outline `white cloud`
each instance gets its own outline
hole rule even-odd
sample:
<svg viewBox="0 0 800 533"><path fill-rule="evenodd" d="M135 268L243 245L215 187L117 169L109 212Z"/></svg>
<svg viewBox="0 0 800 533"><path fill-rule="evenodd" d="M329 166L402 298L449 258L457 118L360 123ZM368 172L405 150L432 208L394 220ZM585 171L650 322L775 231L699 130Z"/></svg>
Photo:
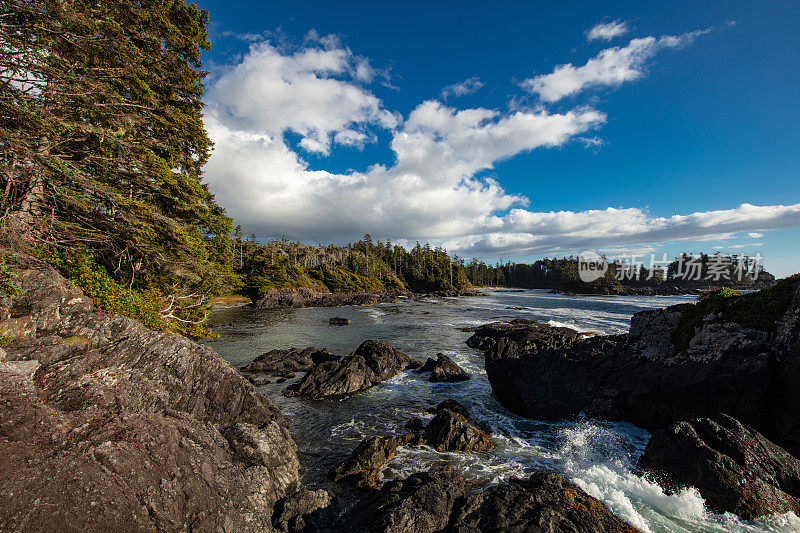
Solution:
<svg viewBox="0 0 800 533"><path fill-rule="evenodd" d="M587 40L591 41L599 39L602 40L609 41L628 32L627 21L615 20L607 23L598 23L587 32Z"/></svg>
<svg viewBox="0 0 800 533"><path fill-rule="evenodd" d="M643 76L646 61L662 49L679 47L688 44L705 31L696 31L676 36L649 37L634 39L625 47L614 47L603 50L585 64L577 67L570 63L557 66L552 73L538 76L524 80L520 85L527 91L538 95L543 101L554 102L588 88L599 86L618 86L625 82L637 79Z"/></svg>
<svg viewBox="0 0 800 533"><path fill-rule="evenodd" d="M354 81L345 83L341 78L355 76L357 81L367 77L368 62L354 56L349 49L338 47L308 47L291 54L284 54L266 41L252 45L243 60L211 85L208 92L209 112L221 118L238 130L255 131L279 138L285 131L293 131L302 137L300 146L307 151L326 154L330 151L331 135L337 131L350 130L354 124L368 124L390 129L397 125L397 116L383 108L378 98Z"/></svg>
<svg viewBox="0 0 800 533"><path fill-rule="evenodd" d="M458 97L467 95L475 92L482 88L485 84L477 77L472 77L463 81L463 82L447 86L443 89L441 94L443 98L447 99L450 96L454 96Z"/></svg>
<svg viewBox="0 0 800 533"><path fill-rule="evenodd" d="M759 238L763 237L763 233L755 232L749 232L751 233L747 233L747 236L751 238Z"/></svg>
<svg viewBox="0 0 800 533"><path fill-rule="evenodd" d="M205 123L216 148L206 168L207 182L219 201L247 232L263 236L284 234L291 238L315 242L352 240L366 233L403 242L430 241L462 254L484 256L518 256L593 248L652 247L655 243L729 238L734 234L800 226L800 204L785 206L756 206L744 204L734 209L657 218L636 207L580 211L540 212L530 209L527 197L508 192L494 179L482 176L500 161L537 148L559 147L572 141L592 140L591 132L604 124L606 115L592 108L580 107L561 113L515 106L511 112L482 108L458 109L436 101L423 101L405 118L389 110L363 83L364 73L359 74L359 65L368 65L335 39L315 36L301 48L288 51L261 42L252 45L248 54L236 65L221 74L209 87ZM310 167L302 150L325 155L333 144L361 148L389 134L394 161L343 174ZM300 150L294 150L284 135L291 131L301 135Z"/></svg>
<svg viewBox="0 0 800 533"><path fill-rule="evenodd" d="M494 255L511 252L521 255L600 247L681 241L702 241L723 239L755 227L770 230L800 226L800 203L791 205L761 206L743 204L733 209L693 213L688 215L674 215L670 217L652 217L639 208L592 210L587 211L535 212L516 208L503 218L496 231L483 235L473 235L448 244L449 246L480 255Z"/></svg>

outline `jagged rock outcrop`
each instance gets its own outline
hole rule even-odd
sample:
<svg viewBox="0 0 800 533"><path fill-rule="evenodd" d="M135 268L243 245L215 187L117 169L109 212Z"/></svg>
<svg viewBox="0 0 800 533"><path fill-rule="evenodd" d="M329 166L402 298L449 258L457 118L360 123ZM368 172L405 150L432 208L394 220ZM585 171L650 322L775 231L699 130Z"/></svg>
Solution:
<svg viewBox="0 0 800 533"><path fill-rule="evenodd" d="M709 507L719 512L732 512L746 519L751 519L768 514L800 511L800 461L753 429L724 414L720 414L712 418L704 418L681 422L654 433L638 463L640 468L654 473L660 481L674 487L692 486L698 489Z"/></svg>
<svg viewBox="0 0 800 533"><path fill-rule="evenodd" d="M317 517L319 510L328 508L332 500L331 494L323 489L314 490L302 489L280 501L276 504L272 524L275 529L282 532L290 532L303 531L309 528L316 530L309 522L310 515ZM310 521L313 522L313 517Z"/></svg>
<svg viewBox="0 0 800 533"><path fill-rule="evenodd" d="M309 347L304 349L292 348L285 350L272 350L255 358L252 362L241 368L243 372L260 373L291 378L297 372L308 372L317 364L338 359L327 350Z"/></svg>
<svg viewBox="0 0 800 533"><path fill-rule="evenodd" d="M414 474L405 479L391 481L360 502L341 518L341 526L351 531L402 533L464 532L487 531L564 532L621 532L632 533L636 530L611 514L602 503L555 474L538 473L525 480L513 479L507 483L484 490L475 487L460 475L451 471L433 471Z"/></svg>
<svg viewBox="0 0 800 533"><path fill-rule="evenodd" d="M794 455L800 456L800 367L800 277L779 281L774 287L746 295L704 301L634 314L628 335L586 337L570 329L536 325L493 324L478 328L467 344L485 351L485 368L495 394L506 407L525 416L542 419L574 417L582 411L590 416L629 421L652 432L683 420L711 416L723 411L752 427Z"/></svg>
<svg viewBox="0 0 800 533"><path fill-rule="evenodd" d="M398 446L412 442L419 443L419 438L413 434L409 434L402 437L395 436L387 437L373 437L363 440L343 463L332 469L329 473L330 479L335 482L346 482L360 488L377 487L381 469L397 456L397 450Z"/></svg>
<svg viewBox="0 0 800 533"><path fill-rule="evenodd" d="M23 292L11 301L5 301L0 328L15 338L6 348L8 362L0 368L0 519L2 531L174 531L178 530L261 531L269 528L273 507L299 479L296 449L283 416L273 403L211 349L170 332L153 332L130 318L98 312L90 298L48 266L25 256L10 256L6 262Z"/></svg>
<svg viewBox="0 0 800 533"><path fill-rule="evenodd" d="M381 303L393 303L404 297L410 297L411 293L399 290L385 291L366 291L346 293L319 293L308 289L302 288L297 290L287 289L271 289L268 293L254 301L252 306L259 309L297 308L306 307L331 307L357 305L373 305Z"/></svg>
<svg viewBox="0 0 800 533"><path fill-rule="evenodd" d="M342 396L365 390L380 382L387 380L405 369L418 367L420 364L397 350L388 342L376 340L366 340L351 355L332 361L324 362L316 366L304 376L300 382L287 388L284 394L288 396L299 396L309 398L321 398Z"/></svg>
<svg viewBox="0 0 800 533"><path fill-rule="evenodd" d="M436 407L436 415L429 423L424 431L424 437L427 444L439 451L487 451L496 448L496 443L470 418L466 409L460 404L453 400L447 400Z"/></svg>
<svg viewBox="0 0 800 533"><path fill-rule="evenodd" d="M455 382L469 380L469 375L447 356L441 353L437 355L437 359L430 370L431 374L429 378L430 382Z"/></svg>

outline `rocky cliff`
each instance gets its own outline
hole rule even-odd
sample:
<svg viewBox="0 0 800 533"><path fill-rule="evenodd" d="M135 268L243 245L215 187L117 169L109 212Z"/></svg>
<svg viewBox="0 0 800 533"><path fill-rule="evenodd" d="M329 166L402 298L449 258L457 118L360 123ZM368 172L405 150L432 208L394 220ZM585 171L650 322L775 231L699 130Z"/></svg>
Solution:
<svg viewBox="0 0 800 533"><path fill-rule="evenodd" d="M170 332L155 332L124 316L101 313L89 298L50 267L26 256L7 257L9 271L22 288L20 296L2 301L0 329L13 339L0 356L0 531L269 531L274 503L292 490L299 478L296 447L281 413L273 403L209 348Z"/></svg>
<svg viewBox="0 0 800 533"><path fill-rule="evenodd" d="M485 351L485 365L494 393L507 408L526 416L543 419L572 417L583 411L590 416L629 421L648 430L658 430L680 421L726 413L741 421L796 456L800 456L800 368L800 277L779 281L774 287L742 296L713 295L704 301L635 314L628 335L587 337L569 329L533 324L492 324L478 328L467 344Z"/></svg>

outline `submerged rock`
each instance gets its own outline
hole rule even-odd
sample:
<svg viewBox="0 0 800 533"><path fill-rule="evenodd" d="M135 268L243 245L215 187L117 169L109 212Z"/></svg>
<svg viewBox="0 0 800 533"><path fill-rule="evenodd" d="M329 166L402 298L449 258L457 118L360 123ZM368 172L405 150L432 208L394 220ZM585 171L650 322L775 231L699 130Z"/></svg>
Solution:
<svg viewBox="0 0 800 533"><path fill-rule="evenodd" d="M507 408L524 416L542 419L571 418L584 411L589 416L629 421L652 432L680 421L726 413L751 426L794 455L800 456L800 365L800 278L794 276L760 292L643 312L632 316L630 334L587 337L571 329L532 324L492 324L478 328L467 344L485 351L485 368L494 393Z"/></svg>
<svg viewBox="0 0 800 533"><path fill-rule="evenodd" d="M0 327L15 338L6 348L8 361L38 360L40 367L32 374L0 370L0 531L102 531L114 526L130 531L175 531L187 528L206 531L236 530L245 532L269 530L274 505L299 479L299 462L286 420L273 403L211 349L170 332L155 332L127 317L99 312L89 298L50 267L26 256L6 257L8 267L22 287L21 295L2 305L15 313L1 313Z"/></svg>
<svg viewBox="0 0 800 533"><path fill-rule="evenodd" d="M391 481L358 503L341 518L341 527L351 531L398 533L466 532L485 531L565 532L617 532L634 533L636 530L611 514L602 503L555 474L536 473L526 480L513 479L507 483L481 491L460 475L451 471L433 471L414 474L405 479Z"/></svg>
<svg viewBox="0 0 800 533"><path fill-rule="evenodd" d="M465 408L453 400L447 400L439 405L436 410L436 415L429 423L424 432L424 437L427 443L438 451L487 451L495 448L496 444L469 416Z"/></svg>
<svg viewBox="0 0 800 533"><path fill-rule="evenodd" d="M329 324L332 325L349 325L353 322L349 319L340 317L336 316L338 317L333 317L329 319Z"/></svg>
<svg viewBox="0 0 800 533"><path fill-rule="evenodd" d="M261 373L288 378L292 378L296 372L306 372L312 369L315 365L328 361L332 361L337 358L327 350L309 347L304 349L292 348L285 350L272 350L259 356L250 363L242 368L243 372Z"/></svg>
<svg viewBox="0 0 800 533"><path fill-rule="evenodd" d="M454 382L469 380L469 375L447 356L443 354L437 354L438 359L432 369L429 381L434 382Z"/></svg>
<svg viewBox="0 0 800 533"><path fill-rule="evenodd" d="M800 511L800 461L753 429L724 414L713 417L680 422L654 433L639 461L639 467L651 472L674 487L692 486L698 489L709 507L719 512L732 512L746 519L750 519L769 514Z"/></svg>
<svg viewBox="0 0 800 533"><path fill-rule="evenodd" d="M324 362L314 367L300 382L289 387L283 392L287 396L299 396L309 398L321 398L342 396L365 390L380 382L390 378L405 369L415 367L420 364L398 351L388 342L376 340L368 340L361 344L353 354L333 361Z"/></svg>

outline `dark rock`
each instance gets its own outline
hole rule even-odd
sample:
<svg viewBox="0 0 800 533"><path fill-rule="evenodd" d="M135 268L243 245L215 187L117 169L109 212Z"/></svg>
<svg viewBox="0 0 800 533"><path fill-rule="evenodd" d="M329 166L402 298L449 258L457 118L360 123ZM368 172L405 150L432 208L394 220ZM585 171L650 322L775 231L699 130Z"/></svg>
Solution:
<svg viewBox="0 0 800 533"><path fill-rule="evenodd" d="M425 426L421 418L415 417L407 422L405 425L405 428L414 431L419 431L423 430Z"/></svg>
<svg viewBox="0 0 800 533"><path fill-rule="evenodd" d="M469 380L469 375L465 372L447 356L443 354L438 354L438 359L432 370L429 381L434 382L454 382Z"/></svg>
<svg viewBox="0 0 800 533"><path fill-rule="evenodd" d="M455 505L467 492L469 485L462 476L451 471L416 473L403 480L393 480L388 482L378 491L374 491L355 505L341 520L343 528L350 531L384 533L431 533L445 530L448 524Z"/></svg>
<svg viewBox="0 0 800 533"><path fill-rule="evenodd" d="M800 455L800 370L800 278L784 279L768 290L709 303L687 304L638 313L632 318L630 334L588 337L573 330L539 325L492 324L478 328L467 344L485 352L485 368L496 397L509 409L524 416L541 419L571 418L584 411L588 416L627 421L651 431L685 420L728 413L796 456Z"/></svg>
<svg viewBox="0 0 800 533"><path fill-rule="evenodd" d="M492 487L484 491L468 494L451 518L448 530L456 532L497 531L543 532L620 532L633 533L637 530L611 514L601 502L585 493L575 485L552 473L536 473L526 480L512 479L508 483Z"/></svg>
<svg viewBox="0 0 800 533"><path fill-rule="evenodd" d="M331 503L331 494L324 489L314 490L303 489L280 501L276 504L272 524L275 529L282 532L298 532L306 529L309 515L318 514L320 510L327 508Z"/></svg>
<svg viewBox="0 0 800 533"><path fill-rule="evenodd" d="M405 369L414 366L415 362L404 354L396 350L390 343L376 340L367 340L352 354L341 359L321 363L303 377L300 382L289 387L283 392L287 396L298 396L312 398L336 397L365 390L380 382L390 378Z"/></svg>
<svg viewBox="0 0 800 533"><path fill-rule="evenodd" d="M308 372L316 365L328 361L332 361L337 358L326 350L309 347L304 349L292 348L285 350L272 350L259 356L250 363L242 368L243 372L261 373L288 378L293 378L296 372Z"/></svg>
<svg viewBox="0 0 800 533"><path fill-rule="evenodd" d="M335 482L347 482L360 488L377 487L381 469L397 455L397 446L408 442L414 437L410 435L402 438L394 437L372 437L364 440L354 449L349 458L329 472L330 479Z"/></svg>
<svg viewBox="0 0 800 533"><path fill-rule="evenodd" d="M381 303L391 303L396 302L404 297L408 297L410 293L398 290L390 291L367 291L347 293L318 293L309 289L302 288L297 290L287 289L272 289L265 295L253 302L253 307L261 309L293 308L302 307L333 307L355 305L373 305Z"/></svg>
<svg viewBox="0 0 800 533"><path fill-rule="evenodd" d="M370 532L411 533L500 531L537 532L616 532L635 533L635 529L615 517L598 501L555 474L536 473L526 480L513 479L509 482L481 491L458 474L451 471L433 471L414 474L403 480L392 480L359 502L342 517L339 524L344 530Z"/></svg>
<svg viewBox="0 0 800 533"><path fill-rule="evenodd" d="M435 367L437 362L434 358L428 357L423 365L415 371L420 373L427 372L432 372Z"/></svg>
<svg viewBox="0 0 800 533"><path fill-rule="evenodd" d="M800 511L800 461L753 429L724 414L713 417L680 422L654 433L639 461L639 467L654 473L661 479L676 487L692 486L698 489L709 507L719 512L732 512L746 519L750 519L769 514Z"/></svg>
<svg viewBox="0 0 800 533"><path fill-rule="evenodd" d="M276 379L275 383L280 384L285 383L287 380L287 378L284 378L283 377Z"/></svg>
<svg viewBox="0 0 800 533"><path fill-rule="evenodd" d="M427 443L438 451L487 451L495 448L496 444L491 440L489 436L470 419L465 408L453 400L449 400L437 406L437 414L431 421L425 429L424 436Z"/></svg>
<svg viewBox="0 0 800 533"><path fill-rule="evenodd" d="M333 317L329 319L329 324L332 325L349 325L353 322L349 319L340 317L336 316L338 317Z"/></svg>
<svg viewBox="0 0 800 533"><path fill-rule="evenodd" d="M24 291L6 306L15 308L15 313L2 313L0 328L14 336L0 373L0 531L100 531L115 528L130 531L177 531L190 526L196 530L262 531L269 529L274 505L299 479L299 463L285 418L272 403L213 350L174 333L155 332L126 317L98 312L91 299L45 264L24 256L6 257L8 267ZM33 374L20 363L39 363Z"/></svg>

